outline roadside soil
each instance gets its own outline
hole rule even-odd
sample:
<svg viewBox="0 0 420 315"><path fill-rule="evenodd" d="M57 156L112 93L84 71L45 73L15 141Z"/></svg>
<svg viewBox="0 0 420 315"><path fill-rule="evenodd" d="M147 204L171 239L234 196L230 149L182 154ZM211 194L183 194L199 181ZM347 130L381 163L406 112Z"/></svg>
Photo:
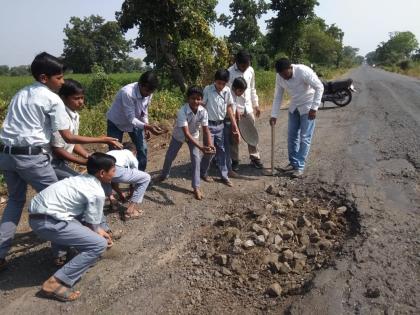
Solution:
<svg viewBox="0 0 420 315"><path fill-rule="evenodd" d="M170 179L150 187L142 207L145 211L141 220L122 222L116 213L108 213L112 230L123 230L123 236L83 278L75 287L83 292L80 300L72 303L61 303L36 297L40 284L54 272L48 245L37 239L29 230L25 218L21 222L14 246L9 256L10 267L0 274L0 307L3 314L55 314L59 313L152 314L380 314L415 314L420 312L420 237L419 233L420 175L420 81L369 67L360 67L347 75L354 79L357 91L351 104L341 109L328 103L318 114L316 130L304 179L291 179L280 171L277 176L263 176L262 172L249 166L245 145L241 145L241 178L233 179L234 187L230 188L218 181L201 184L206 198L196 201L191 193L189 154L185 145L174 163ZM287 111L283 109L277 124L275 153L276 165L287 163ZM167 135L150 143L149 173L156 174L162 165L169 139ZM270 130L268 123L270 113L267 109L258 121L262 159L267 167L270 163Z"/></svg>

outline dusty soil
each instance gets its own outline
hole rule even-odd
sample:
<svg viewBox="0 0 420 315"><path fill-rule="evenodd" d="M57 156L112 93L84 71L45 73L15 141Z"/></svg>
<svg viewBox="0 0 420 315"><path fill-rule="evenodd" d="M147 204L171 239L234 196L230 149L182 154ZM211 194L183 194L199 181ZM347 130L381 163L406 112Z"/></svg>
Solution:
<svg viewBox="0 0 420 315"><path fill-rule="evenodd" d="M48 247L28 232L27 223L23 220L9 259L11 263L8 270L0 274L0 307L4 314L36 313L51 314L75 312L82 314L101 313L178 314L240 314L414 314L419 313L420 241L419 231L420 195L419 176L420 160L420 81L363 66L350 73L358 90L351 104L344 108L328 107L318 113L316 130L305 179L293 180L284 176L268 177L247 165L245 146L241 147L242 159L241 178L233 180L235 186L231 189L219 182L201 184L206 196L203 201L194 201L191 191L187 147L183 148L174 165L171 179L148 190L144 204L145 214L141 220L122 223L115 214L109 214L112 229L123 229L124 235L96 266L91 269L75 287L83 292L80 301L65 304L38 298L36 294L42 281L54 272ZM286 139L287 113L283 110L277 126L276 164L284 163L287 156ZM268 109L258 121L263 162L269 166L270 132L267 123L270 114ZM164 143L152 142L148 171L155 173L161 167L165 151ZM247 247L251 239L255 246ZM275 283L279 284L268 290Z"/></svg>

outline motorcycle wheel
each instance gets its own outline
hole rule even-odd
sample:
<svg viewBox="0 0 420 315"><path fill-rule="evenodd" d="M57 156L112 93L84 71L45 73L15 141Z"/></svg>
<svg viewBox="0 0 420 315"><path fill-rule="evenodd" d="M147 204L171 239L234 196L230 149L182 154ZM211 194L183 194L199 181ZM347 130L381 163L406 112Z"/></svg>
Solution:
<svg viewBox="0 0 420 315"><path fill-rule="evenodd" d="M350 90L349 89L345 89L335 93L333 103L337 105L338 106L343 107L347 105L351 102L352 98L352 94Z"/></svg>

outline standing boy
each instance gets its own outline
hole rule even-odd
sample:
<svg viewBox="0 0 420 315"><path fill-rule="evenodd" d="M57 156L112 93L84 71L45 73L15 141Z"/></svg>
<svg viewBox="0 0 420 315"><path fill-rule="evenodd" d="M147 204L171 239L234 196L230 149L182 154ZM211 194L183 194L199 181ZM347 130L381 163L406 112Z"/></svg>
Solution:
<svg viewBox="0 0 420 315"><path fill-rule="evenodd" d="M89 157L87 163L87 174L67 178L48 187L34 197L29 205L29 223L32 229L41 239L50 241L52 247L61 248L74 247L79 253L69 261L52 276L43 283L41 292L44 296L57 299L64 302L76 300L80 295L80 291L71 291L71 288L91 266L93 266L107 247L112 245L112 241L109 235L99 226L103 213L105 195L101 184L110 183L115 171L115 160L112 156L97 152Z"/></svg>
<svg viewBox="0 0 420 315"><path fill-rule="evenodd" d="M229 84L231 86L234 80L239 77L243 77L247 84L247 87L244 93L245 103L244 113L242 115L252 120L255 125L255 116L258 118L260 115L259 103L255 85L255 74L254 70L251 66L251 55L245 51L239 51L235 57L235 64L229 68L230 77ZM257 147L248 145L248 148L251 164L255 167L259 169L263 168L261 161L260 153ZM235 172L239 169L239 143L234 142L231 147L232 161L232 167ZM254 110L256 112L254 117Z"/></svg>
<svg viewBox="0 0 420 315"><path fill-rule="evenodd" d="M203 97L202 89L196 86L191 86L187 92L187 103L182 106L178 112L175 127L173 131L172 138L167 151L162 171L157 180L162 182L169 177L170 169L173 161L177 155L183 144L186 141L189 147L193 173L192 176L192 187L194 191L194 195L197 200L201 200L203 195L200 189L200 150L206 155L214 153L214 148L211 142L211 138L208 123L208 113L201 105ZM203 132L203 138L204 146L200 145L199 140L199 129L201 125Z"/></svg>
<svg viewBox="0 0 420 315"><path fill-rule="evenodd" d="M73 135L69 129L69 124L65 107L60 97L56 94L64 83L63 71L64 67L59 59L44 52L35 57L31 65L31 73L37 82L22 89L12 99L0 133L0 169L4 175L8 191L8 202L4 210L0 226L0 270L4 269L6 265L5 257L10 248L26 199L27 184L29 184L38 192L57 181L57 177L50 163L50 140L53 132L59 131L66 143L91 143L91 138ZM108 137L100 137L97 142L105 143L115 146L120 146L116 139Z"/></svg>
<svg viewBox="0 0 420 315"><path fill-rule="evenodd" d="M117 94L113 104L107 113L107 134L118 139L122 142L124 132L128 132L132 141L136 146L137 154L137 158L139 162L138 170L145 171L147 164L147 139L150 134L159 135L165 131L154 125L149 124L148 111L152 98L154 92L158 86L159 81L155 73L151 71L147 71L141 75L138 82L129 84L123 87Z"/></svg>
<svg viewBox="0 0 420 315"><path fill-rule="evenodd" d="M232 127L232 132L238 137L239 133L235 118L232 109L233 101L230 89L226 84L229 82L229 71L226 69L220 69L216 71L214 83L205 87L203 94L203 104L208 113L210 135L216 149L216 159L221 176L222 182L231 187L234 186L228 176L228 169L226 163L226 155L224 143L224 121L226 117L229 117ZM201 162L201 176L204 181L209 182L214 181L208 176L208 172L211 161L214 156L209 155L205 155Z"/></svg>
<svg viewBox="0 0 420 315"><path fill-rule="evenodd" d="M271 116L270 121L270 125L275 125L277 120L285 89L291 97L291 101L289 105L288 134L288 154L289 164L281 169L292 172L292 177L298 178L303 176L306 159L309 153L310 146L315 126L315 120L317 111L320 104L324 88L322 83L312 69L304 65L296 64L292 64L287 58L282 58L276 62L276 84Z"/></svg>

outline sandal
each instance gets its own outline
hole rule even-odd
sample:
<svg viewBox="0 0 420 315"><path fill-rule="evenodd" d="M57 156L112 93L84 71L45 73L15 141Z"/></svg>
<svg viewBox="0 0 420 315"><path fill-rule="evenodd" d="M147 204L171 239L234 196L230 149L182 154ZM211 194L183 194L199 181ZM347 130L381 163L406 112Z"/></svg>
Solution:
<svg viewBox="0 0 420 315"><path fill-rule="evenodd" d="M197 200L202 200L203 196L202 192L198 189L194 189L194 195Z"/></svg>
<svg viewBox="0 0 420 315"><path fill-rule="evenodd" d="M232 181L228 178L222 178L222 182L229 187L233 187L233 185Z"/></svg>
<svg viewBox="0 0 420 315"><path fill-rule="evenodd" d="M56 267L61 267L66 264L67 260L67 256L65 255L63 256L62 256L54 258L53 263Z"/></svg>
<svg viewBox="0 0 420 315"><path fill-rule="evenodd" d="M201 176L201 179L206 182L209 183L210 183L214 182L214 179L209 176Z"/></svg>
<svg viewBox="0 0 420 315"><path fill-rule="evenodd" d="M40 295L43 297L51 299L55 299L62 302L67 302L74 301L80 297L80 291L73 291L71 290L67 287L63 285L59 285L53 292L49 292L42 289L40 291ZM66 288L66 290L62 292L59 291L63 288Z"/></svg>

